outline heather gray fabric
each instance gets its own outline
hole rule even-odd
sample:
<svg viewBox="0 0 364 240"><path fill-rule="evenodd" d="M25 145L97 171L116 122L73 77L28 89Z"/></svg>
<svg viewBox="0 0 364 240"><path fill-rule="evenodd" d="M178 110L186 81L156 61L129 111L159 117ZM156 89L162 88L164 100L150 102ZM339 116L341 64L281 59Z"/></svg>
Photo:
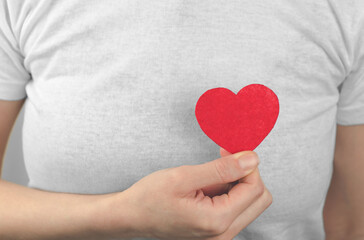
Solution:
<svg viewBox="0 0 364 240"><path fill-rule="evenodd" d="M260 170L262 178L273 196L273 204L234 239L236 240L324 240L322 210L331 177L336 124L351 125L364 124L364 30L363 26L364 4L363 0L303 1L293 0L265 1L245 1L135 0L113 1L67 0L61 1L1 0L0 19L0 99L15 100L26 97L23 131L23 148L26 168L30 179L28 187L58 192L101 194L125 190L141 178L157 170L187 164L199 164L219 158L219 147L206 136L198 126L194 113L195 105L200 95L210 88L225 87L236 93L243 87L252 83L261 83L274 90L280 101L280 114L273 130L256 150L261 159Z"/></svg>

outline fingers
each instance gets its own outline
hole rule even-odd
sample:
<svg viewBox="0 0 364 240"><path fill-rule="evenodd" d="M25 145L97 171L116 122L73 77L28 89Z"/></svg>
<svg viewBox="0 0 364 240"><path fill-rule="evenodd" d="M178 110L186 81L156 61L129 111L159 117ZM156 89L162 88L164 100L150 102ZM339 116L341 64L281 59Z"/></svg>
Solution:
<svg viewBox="0 0 364 240"><path fill-rule="evenodd" d="M203 188L202 189L203 193L207 196L211 197L211 198L217 195L220 195L226 193L232 188L235 183L227 183L225 184L221 184L213 185Z"/></svg>
<svg viewBox="0 0 364 240"><path fill-rule="evenodd" d="M249 174L259 163L259 159L256 153L252 151L245 151L233 154L202 164L196 165L186 165L182 166L178 169L180 177L183 182L178 190L184 192L188 192L206 187L213 185L226 183L233 182L242 178ZM239 164L238 158L242 160L242 165Z"/></svg>
<svg viewBox="0 0 364 240"><path fill-rule="evenodd" d="M260 197L262 196L265 190L265 187L260 177L258 168L256 168L242 180L244 182L241 182L232 187L232 189L226 194L220 196L216 196L212 198L213 204L216 209L230 213L229 217L232 222L236 218L244 211L254 202Z"/></svg>
<svg viewBox="0 0 364 240"><path fill-rule="evenodd" d="M220 148L220 153L221 157L224 157L229 155L232 154L223 148Z"/></svg>
<svg viewBox="0 0 364 240"><path fill-rule="evenodd" d="M273 200L271 193L267 190L269 189L264 188L264 190L263 194L237 217L226 231L224 234L235 237L237 235L247 226L252 222L259 216L271 205Z"/></svg>
<svg viewBox="0 0 364 240"><path fill-rule="evenodd" d="M226 183L213 185L206 187L202 189L203 193L207 196L212 197L226 193L232 188L235 183L235 182L233 183ZM225 157L226 156L231 155L231 153L227 151L223 148L220 148L220 153L221 157Z"/></svg>

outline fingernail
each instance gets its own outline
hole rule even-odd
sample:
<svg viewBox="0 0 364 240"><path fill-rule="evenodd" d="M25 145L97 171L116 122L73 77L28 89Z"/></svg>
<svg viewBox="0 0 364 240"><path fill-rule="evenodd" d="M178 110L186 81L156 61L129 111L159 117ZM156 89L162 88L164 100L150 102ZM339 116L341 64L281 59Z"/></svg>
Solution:
<svg viewBox="0 0 364 240"><path fill-rule="evenodd" d="M252 153L247 153L242 155L238 158L239 164L243 169L250 169L254 167L259 164L259 159L256 154Z"/></svg>

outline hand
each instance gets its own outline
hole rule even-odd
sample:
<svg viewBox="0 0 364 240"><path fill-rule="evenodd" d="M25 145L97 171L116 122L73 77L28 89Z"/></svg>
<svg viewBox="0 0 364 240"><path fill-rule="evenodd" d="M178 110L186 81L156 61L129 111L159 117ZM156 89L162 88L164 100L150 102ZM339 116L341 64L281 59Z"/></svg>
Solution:
<svg viewBox="0 0 364 240"><path fill-rule="evenodd" d="M135 215L140 217L137 222L138 230L145 235L140 237L150 237L160 239L196 239L223 240L232 239L244 228L261 214L272 202L272 196L265 187L258 170L259 159L255 152L247 151L231 154L223 149L220 149L221 158L199 165L184 165L179 167L165 169L154 172L138 181L125 191L129 207L135 211ZM243 168L238 163L237 157L240 156L243 163Z"/></svg>

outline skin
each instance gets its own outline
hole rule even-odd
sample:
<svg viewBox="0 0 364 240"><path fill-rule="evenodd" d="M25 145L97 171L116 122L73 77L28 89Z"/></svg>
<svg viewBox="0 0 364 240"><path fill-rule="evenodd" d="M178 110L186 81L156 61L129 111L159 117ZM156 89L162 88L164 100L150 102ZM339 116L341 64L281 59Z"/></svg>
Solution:
<svg viewBox="0 0 364 240"><path fill-rule="evenodd" d="M334 170L330 186L327 195L323 212L326 235L326 240L359 240L364 239L364 193L363 189L364 183L364 125L344 126L338 125L337 130L334 164Z"/></svg>
<svg viewBox="0 0 364 240"><path fill-rule="evenodd" d="M257 166L259 157L253 152L247 151L229 155L204 164L196 165L185 165L181 167L159 170L143 178L124 192L127 196L129 206L134 210L133 215L127 218L139 223L137 228L140 233L149 233L140 236L162 239L174 239L178 240L187 239L198 239L221 240L232 239L244 228L261 214L272 202L272 197L261 180ZM120 234L112 229L118 229L119 219L118 202L112 202L109 208L114 209L107 225L109 229L104 230L110 234L108 236L116 237ZM244 160L247 165L241 169L237 162L237 154L243 154ZM221 192L221 194L211 198L204 193L206 186L210 192ZM223 186L235 181L239 182L230 188ZM106 221L101 218L101 222Z"/></svg>
<svg viewBox="0 0 364 240"><path fill-rule="evenodd" d="M95 195L70 194L45 191L29 188L2 180L0 184L0 239L79 239L99 239L145 237L153 237L161 239L209 239L213 240L224 239L231 239L256 218L272 203L272 196L266 188L260 177L258 167L259 159L255 152L243 152L232 154L222 151L222 157L200 165L184 165L179 167L160 170L146 176L125 191L107 194ZM0 124L1 156L3 157L9 135L18 114L24 101L0 101ZM244 167L239 166L237 158L240 154L244 159ZM232 182L236 182L235 186L230 186Z"/></svg>
<svg viewBox="0 0 364 240"><path fill-rule="evenodd" d="M138 236L180 239L227 239L231 239L265 210L272 202L272 197L260 178L257 163L246 169L240 168L236 164L236 154L231 154L220 148L221 157L205 164L197 165L189 165L157 171L145 177L123 192L99 195L85 195L50 192L32 189L2 180L0 182L0 239L58 239L63 236L69 239L106 239L110 237L129 238ZM358 240L363 238L364 209L362 205L364 198L363 191L357 190L362 188L364 181L362 170L364 166L363 152L364 136L364 125L357 126L338 126L333 178L327 196L324 211L325 230L327 234L326 240L346 239L351 240ZM11 129L24 101L0 101L0 155L2 160ZM253 152L245 152L246 156L250 153L256 160L260 160ZM160 209L156 215L155 209Z"/></svg>

